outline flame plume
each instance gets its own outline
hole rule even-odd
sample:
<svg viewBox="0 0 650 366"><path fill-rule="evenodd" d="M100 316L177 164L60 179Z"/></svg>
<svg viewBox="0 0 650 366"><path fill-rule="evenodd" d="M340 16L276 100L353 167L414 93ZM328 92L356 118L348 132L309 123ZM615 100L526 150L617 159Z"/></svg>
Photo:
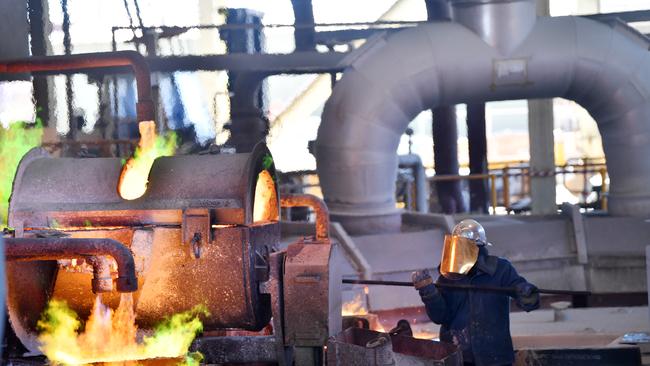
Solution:
<svg viewBox="0 0 650 366"><path fill-rule="evenodd" d="M176 134L170 133L165 136L158 136L155 131L155 125L154 121L144 121L139 123L140 139L138 146L133 157L129 159L123 167L118 186L118 192L123 199L132 200L136 199L142 196L146 191L148 180L149 172L156 158L163 156L169 156L173 155L176 149Z"/></svg>
<svg viewBox="0 0 650 366"><path fill-rule="evenodd" d="M202 330L202 324L198 316L207 313L204 307L198 306L187 312L176 314L161 323L151 336L145 336L138 342L132 294L122 294L119 306L114 312L102 303L101 296L97 296L92 312L81 332L81 323L76 314L63 301L51 300L38 325L40 332L39 339L42 351L52 363L66 365L80 365L92 363L105 363L117 365L138 364L134 361L155 358L177 358L186 357L186 364L192 364L194 360L187 355L188 349L196 334Z"/></svg>
<svg viewBox="0 0 650 366"><path fill-rule="evenodd" d="M361 294L356 294L353 300L346 302L342 304L342 316L366 315L369 313L366 307Z"/></svg>

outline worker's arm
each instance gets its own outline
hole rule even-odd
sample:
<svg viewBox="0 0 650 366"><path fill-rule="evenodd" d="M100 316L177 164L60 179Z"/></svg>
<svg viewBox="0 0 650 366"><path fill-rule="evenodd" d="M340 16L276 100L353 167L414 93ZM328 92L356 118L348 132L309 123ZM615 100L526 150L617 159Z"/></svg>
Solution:
<svg viewBox="0 0 650 366"><path fill-rule="evenodd" d="M524 277L520 276L510 262L504 260L506 268L504 274L502 285L506 287L513 287L517 290L514 297L518 307L527 312L538 309L540 305L540 297L536 286L528 282Z"/></svg>
<svg viewBox="0 0 650 366"><path fill-rule="evenodd" d="M412 279L415 287L418 291L423 302L428 316L434 323L439 324L447 323L449 313L447 304L445 298L436 287L432 278L427 270L413 272Z"/></svg>

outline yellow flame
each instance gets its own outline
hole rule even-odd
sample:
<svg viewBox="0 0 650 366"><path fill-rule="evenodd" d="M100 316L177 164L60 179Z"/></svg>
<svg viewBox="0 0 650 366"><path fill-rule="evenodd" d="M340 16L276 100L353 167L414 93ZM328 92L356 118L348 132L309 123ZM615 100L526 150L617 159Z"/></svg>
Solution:
<svg viewBox="0 0 650 366"><path fill-rule="evenodd" d="M202 325L198 315L207 313L204 306L198 306L187 312L176 314L159 324L151 336L145 336L138 342L132 294L122 294L118 308L114 312L102 303L100 295L96 298L92 312L81 332L81 323L76 314L63 301L51 300L38 324L40 330L39 339L42 351L53 364L80 365L92 363L109 363L128 364L133 361L156 358L186 358L186 364L196 364L196 357L187 357L188 349L196 334L202 330Z"/></svg>
<svg viewBox="0 0 650 366"><path fill-rule="evenodd" d="M155 123L152 121L144 121L139 123L139 129L141 137L137 148L133 157L129 159L123 167L118 187L118 192L123 199L132 200L141 197L146 191L149 173L152 166L156 158L163 156L170 156L174 154L176 147L176 138L175 134L171 133L165 136L157 136L155 130Z"/></svg>
<svg viewBox="0 0 650 366"><path fill-rule="evenodd" d="M353 300L346 302L342 304L342 316L364 315L368 315L368 310L365 305L362 298L362 294L356 294Z"/></svg>

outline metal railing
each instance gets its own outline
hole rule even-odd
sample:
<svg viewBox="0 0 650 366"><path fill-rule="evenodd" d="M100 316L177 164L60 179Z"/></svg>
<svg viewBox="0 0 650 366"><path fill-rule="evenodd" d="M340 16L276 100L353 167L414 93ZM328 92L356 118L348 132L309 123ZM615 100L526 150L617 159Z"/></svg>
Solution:
<svg viewBox="0 0 650 366"><path fill-rule="evenodd" d="M437 175L427 178L429 183L471 180L487 180L489 187L489 200L492 214L497 213L497 208L502 206L507 214L514 211L512 206L516 198L521 198L530 194L530 179L537 177L552 177L561 176L566 185L568 175L582 175L582 191L583 201L586 202L586 197L591 193L589 180L593 174L599 174L601 178L601 188L599 194L600 210L607 211L607 195L608 189L606 164L603 158L585 158L580 160L584 163L574 164L565 164L556 166L554 170L544 171L535 171L530 168L527 161L510 161L493 163L489 164L489 172L482 174L456 175ZM313 170L284 173L286 177L291 177L298 180L281 184L282 188L288 191L300 191L306 189L320 187L318 182L307 183L299 182L303 176L316 176L317 172ZM511 178L520 178L519 183L518 194L513 194L514 187ZM502 187L497 187L500 182Z"/></svg>
<svg viewBox="0 0 650 366"><path fill-rule="evenodd" d="M521 177L520 197L530 193L530 179L537 177L554 177L558 175L562 175L564 183L566 183L566 175L573 174L583 175L583 188L582 192L585 202L587 195L591 192L588 190L590 174L598 173L601 178L600 203L600 208L605 211L607 210L607 195L608 189L606 164L600 160L597 162L590 162L586 159L584 164L566 164L558 166L553 170L543 171L534 171L527 165L523 165L526 161L516 161L491 164L492 167L497 166L501 166L497 169L490 169L489 173L480 174L458 175L438 175L428 178L429 183L470 180L489 180L490 205L492 209L492 213L496 213L499 202L497 182L500 179L502 183L502 205L508 214L512 211L511 205L512 199L510 178ZM515 167L508 164L517 164Z"/></svg>

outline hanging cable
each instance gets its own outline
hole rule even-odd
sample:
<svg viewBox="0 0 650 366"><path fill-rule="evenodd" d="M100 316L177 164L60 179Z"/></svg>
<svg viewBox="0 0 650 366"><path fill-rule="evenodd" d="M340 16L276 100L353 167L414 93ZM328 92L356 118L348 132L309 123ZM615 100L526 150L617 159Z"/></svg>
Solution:
<svg viewBox="0 0 650 366"><path fill-rule="evenodd" d="M67 136L69 140L74 140L76 132L76 124L74 123L73 102L74 97L72 87L72 79L70 75L66 75L65 80L66 100L69 125L69 130ZM68 0L61 0L60 3L63 15L62 28L64 36L63 38L64 54L66 55L70 55L72 51L71 37L70 32L70 18L68 8Z"/></svg>
<svg viewBox="0 0 650 366"><path fill-rule="evenodd" d="M141 15L140 6L139 8L138 0L133 0L136 12L136 15L138 19L139 25L139 27L143 28L144 26L143 21Z"/></svg>
<svg viewBox="0 0 650 366"><path fill-rule="evenodd" d="M136 32L135 33L136 28L135 28L132 15L128 4L128 0L124 0L123 3L129 19L129 28L132 30L134 42L138 38ZM137 44L136 47L137 49Z"/></svg>

